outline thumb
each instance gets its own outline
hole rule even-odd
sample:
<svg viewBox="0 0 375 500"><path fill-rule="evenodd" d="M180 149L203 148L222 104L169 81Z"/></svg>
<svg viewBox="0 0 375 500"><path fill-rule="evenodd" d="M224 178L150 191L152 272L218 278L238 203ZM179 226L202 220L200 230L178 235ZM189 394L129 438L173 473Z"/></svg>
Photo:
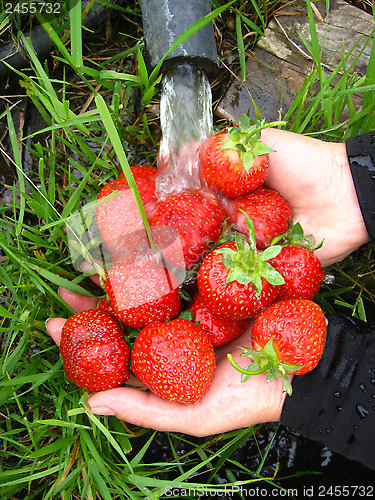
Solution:
<svg viewBox="0 0 375 500"><path fill-rule="evenodd" d="M114 415L118 418L132 424L146 428L151 428L158 431L181 432L193 435L197 435L195 428L200 428L197 425L197 415L192 415L199 413L199 403L195 404L190 407L170 402L159 397L150 392L130 387L123 387L101 392L95 394L89 398L89 403L91 412L98 415Z"/></svg>

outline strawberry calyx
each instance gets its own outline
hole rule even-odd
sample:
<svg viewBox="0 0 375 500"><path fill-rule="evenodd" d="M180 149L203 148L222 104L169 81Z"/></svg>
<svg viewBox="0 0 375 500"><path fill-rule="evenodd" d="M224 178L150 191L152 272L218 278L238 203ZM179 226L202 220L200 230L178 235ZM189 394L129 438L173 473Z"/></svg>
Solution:
<svg viewBox="0 0 375 500"><path fill-rule="evenodd" d="M252 284L258 297L262 290L262 277L272 285L281 285L285 283L284 279L278 271L268 262L279 254L282 248L281 246L275 245L266 249L262 252L257 251L254 225L246 212L242 211L245 215L246 220L249 230L249 236L247 239L242 233L236 232L234 241L236 249L227 247L221 248L217 248L214 252L222 255L222 264L230 270L226 279L226 284L235 281L245 286Z"/></svg>
<svg viewBox="0 0 375 500"><path fill-rule="evenodd" d="M245 171L248 173L253 164L254 158L258 156L266 155L275 151L269 147L260 140L261 130L269 127L282 125L286 122L279 122L266 123L265 120L261 120L251 121L247 115L243 115L239 118L238 125L227 129L228 137L226 141L219 147L222 149L235 149L240 155Z"/></svg>
<svg viewBox="0 0 375 500"><path fill-rule="evenodd" d="M304 235L304 230L302 226L299 222L295 223L295 224L291 221L289 225L288 230L284 233L276 237L272 240L271 245L280 245L282 246L297 245L305 247L310 251L314 251L322 247L324 240L317 246L315 246L314 236L310 234L308 235Z"/></svg>
<svg viewBox="0 0 375 500"><path fill-rule="evenodd" d="M254 361L245 368L243 368L235 362L231 354L227 353L227 357L232 366L241 373L241 381L244 382L251 378L254 375L263 373L267 373L267 382L273 381L281 378L283 382L284 388L288 395L292 395L292 386L288 375L296 371L301 368L300 366L289 364L282 361L278 357L274 347L274 342L272 337L263 348L261 351L248 348L240 347L243 351L240 356L248 356Z"/></svg>

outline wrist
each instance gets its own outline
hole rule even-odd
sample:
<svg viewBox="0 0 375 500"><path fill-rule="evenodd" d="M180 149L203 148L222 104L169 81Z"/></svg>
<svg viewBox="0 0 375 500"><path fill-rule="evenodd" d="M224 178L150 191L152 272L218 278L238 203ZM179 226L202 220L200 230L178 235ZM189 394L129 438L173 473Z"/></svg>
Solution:
<svg viewBox="0 0 375 500"><path fill-rule="evenodd" d="M320 258L320 252L324 252L324 265L326 266L340 261L369 240L369 236L363 218L351 172L345 144L339 143L329 143L323 142L322 145L325 152L323 159L323 164L328 166L326 173L326 199L329 204L326 208L328 216L328 226L322 232L324 240L323 244L323 248L317 251L317 254ZM322 227L324 228L325 221L321 219Z"/></svg>
<svg viewBox="0 0 375 500"><path fill-rule="evenodd" d="M343 184L343 188L346 192L347 206L349 214L348 215L348 226L347 237L348 253L356 249L363 244L370 240L365 224L352 174L345 144L339 144L334 144L334 155L333 160L337 169L341 170L344 181Z"/></svg>

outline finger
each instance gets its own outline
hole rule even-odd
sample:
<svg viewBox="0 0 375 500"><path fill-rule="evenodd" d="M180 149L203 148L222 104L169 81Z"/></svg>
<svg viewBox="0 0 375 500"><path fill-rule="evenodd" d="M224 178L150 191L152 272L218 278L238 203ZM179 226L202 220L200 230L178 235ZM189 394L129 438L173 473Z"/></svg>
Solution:
<svg viewBox="0 0 375 500"><path fill-rule="evenodd" d="M85 272L94 270L94 267L90 264L87 262L83 262L81 265L81 271L85 273ZM98 274L94 274L89 276L92 281L97 285L101 287L100 278Z"/></svg>
<svg viewBox="0 0 375 500"><path fill-rule="evenodd" d="M66 319L62 318L51 318L46 321L45 325L47 332L52 338L58 346L60 345L62 328L66 321Z"/></svg>
<svg viewBox="0 0 375 500"><path fill-rule="evenodd" d="M85 297L70 291L64 288L59 288L58 292L60 297L77 312L80 312L88 309L92 309L96 308L98 303L100 299L93 297Z"/></svg>
<svg viewBox="0 0 375 500"><path fill-rule="evenodd" d="M146 389L148 388L133 375L131 374L129 378L126 382L126 387L134 387L139 388Z"/></svg>
<svg viewBox="0 0 375 500"><path fill-rule="evenodd" d="M150 392L138 389L126 387L127 388L119 388L97 393L89 398L89 404L92 413L100 415L114 415L118 418L132 424L146 428L150 428L160 431L181 432L191 434L195 434L192 426L197 419L192 415L199 412L199 403L189 406L181 405L164 400Z"/></svg>

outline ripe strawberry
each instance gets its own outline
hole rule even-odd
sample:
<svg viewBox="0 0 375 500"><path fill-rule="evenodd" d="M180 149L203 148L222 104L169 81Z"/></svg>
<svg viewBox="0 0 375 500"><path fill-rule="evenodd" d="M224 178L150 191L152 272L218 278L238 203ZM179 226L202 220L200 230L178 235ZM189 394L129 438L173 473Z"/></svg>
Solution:
<svg viewBox="0 0 375 500"><path fill-rule="evenodd" d="M110 315L97 309L93 309L77 313L69 318L64 325L62 332L60 349L64 365L64 370L68 379L78 386L87 390L95 392L122 386L130 376L129 363L129 349L124 338L124 333L119 323Z"/></svg>
<svg viewBox="0 0 375 500"><path fill-rule="evenodd" d="M136 338L131 354L131 367L135 376L154 393L163 398L179 404L192 404L197 402L208 389L213 379L216 365L214 349L205 332L193 323L185 319L179 318L166 323L155 322L143 328Z"/></svg>
<svg viewBox="0 0 375 500"><path fill-rule="evenodd" d="M235 241L220 245L205 257L198 272L197 284L199 292L208 309L214 314L225 319L235 321L254 317L269 305L276 300L279 292L278 285L283 284L284 280L278 272L267 262L274 257L282 248L278 246L272 246L261 252L256 250L255 233L250 217L246 216L250 236L248 240L240 233L236 233Z"/></svg>
<svg viewBox="0 0 375 500"><path fill-rule="evenodd" d="M301 298L312 300L319 290L324 278L324 274L321 262L312 250L306 247L299 245L290 245L282 248L281 252L271 261L272 266L284 277L285 284L280 286L280 291L279 300L296 299Z"/></svg>
<svg viewBox="0 0 375 500"><path fill-rule="evenodd" d="M285 283L280 288L279 300L298 299L298 298L313 299L320 287L324 278L324 272L320 261L314 252L314 238L310 235L305 236L303 229L300 223L296 223L288 229L286 233L277 238L283 248L280 252L271 262L272 266L283 276Z"/></svg>
<svg viewBox="0 0 375 500"><path fill-rule="evenodd" d="M123 173L119 178L106 184L99 193L98 200L102 200L111 195L115 196L97 206L96 211L98 229L104 243L110 252L113 261L128 254L135 254L147 247L147 241L144 229L142 218L132 191ZM155 182L157 175L157 170L150 166L143 166L138 165L130 167L147 217L151 215L156 201L155 188Z"/></svg>
<svg viewBox="0 0 375 500"><path fill-rule="evenodd" d="M221 318L211 313L198 293L194 297L192 302L189 306L188 310L192 312L192 321L200 326L203 330L207 332L210 341L215 348L229 343L243 333L248 324L248 320L232 321Z"/></svg>
<svg viewBox="0 0 375 500"><path fill-rule="evenodd" d="M141 199L146 211L146 214L149 215L152 213L153 207L157 200L156 193L156 180L159 174L158 170L152 166L146 165L135 165L130 167L131 171L140 195ZM119 180L129 187L127 180L123 171L122 170L119 176Z"/></svg>
<svg viewBox="0 0 375 500"><path fill-rule="evenodd" d="M106 291L116 315L127 326L141 328L152 322L175 318L179 314L180 306L180 298L178 293L179 281L168 269L154 259L150 258L145 258L131 263L119 261L112 265L108 273L106 284Z"/></svg>
<svg viewBox="0 0 375 500"><path fill-rule="evenodd" d="M232 200L246 195L264 183L268 168L269 160L268 153L274 151L260 141L260 130L266 126L264 124L252 125L248 117L244 115L240 118L238 127L230 128L226 131L217 133L205 140L201 146L199 153L202 176L208 186L213 188L222 195Z"/></svg>
<svg viewBox="0 0 375 500"><path fill-rule="evenodd" d="M227 200L224 206L235 229L245 235L249 234L244 212L249 215L253 223L256 237L257 248L265 248L270 245L274 238L286 232L292 217L292 211L290 206L286 199L276 191L264 187L260 187L249 194L241 198L234 200Z"/></svg>
<svg viewBox="0 0 375 500"><path fill-rule="evenodd" d="M291 395L292 389L287 373L293 373L297 375L302 375L314 369L321 358L324 348L326 336L326 323L323 312L319 305L309 300L303 299L297 299L278 302L270 306L255 319L251 335L251 342L253 350L244 347L242 356L249 356L254 362L244 369L235 363L232 357L228 355L230 361L243 375L243 382L253 375L266 372L268 381L281 377L286 391Z"/></svg>
<svg viewBox="0 0 375 500"><path fill-rule="evenodd" d="M182 250L186 269L190 269L200 262L204 255L210 249L210 244L214 242L220 237L222 226L226 216L225 212L216 196L212 193L207 191L185 190L170 195L159 201L153 215L150 220L150 226L167 226L178 231L179 240L165 249L163 255L168 263L176 267L181 267L181 261L178 257ZM164 243L155 233L155 240L158 246L165 247ZM181 251L177 252L179 246Z"/></svg>
<svg viewBox="0 0 375 500"><path fill-rule="evenodd" d="M116 319L117 320L118 319L116 314L113 308L108 296L106 296L100 300L97 306L97 309L102 312L104 312L110 315Z"/></svg>

